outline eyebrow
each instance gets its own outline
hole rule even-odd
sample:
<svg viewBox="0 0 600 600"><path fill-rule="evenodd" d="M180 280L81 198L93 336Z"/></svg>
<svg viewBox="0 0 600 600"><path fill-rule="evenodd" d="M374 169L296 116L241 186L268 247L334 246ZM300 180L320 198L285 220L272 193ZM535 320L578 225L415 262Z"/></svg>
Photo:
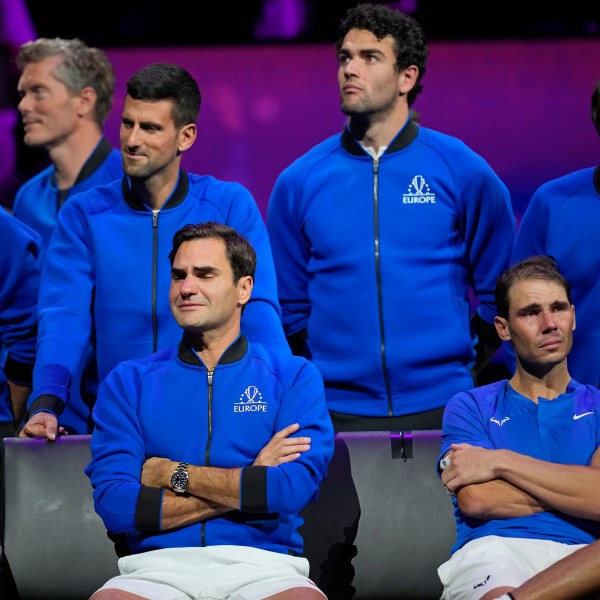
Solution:
<svg viewBox="0 0 600 600"><path fill-rule="evenodd" d="M139 126L143 128L152 127L158 129L162 129L165 127L160 123L155 121L151 121L145 120L147 121L139 121ZM135 123L135 118L134 118L124 113L121 116L121 122Z"/></svg>
<svg viewBox="0 0 600 600"><path fill-rule="evenodd" d="M207 274L215 273L215 274L219 273L219 269L215 267L207 266L203 266L199 267L193 267L192 271L195 275L200 276ZM175 275L180 275L188 273L186 270L181 268L173 267L170 272Z"/></svg>
<svg viewBox="0 0 600 600"><path fill-rule="evenodd" d="M381 49L377 48L362 48L356 53L360 56L365 56L375 54L377 54L385 57L385 53ZM351 53L347 48L343 48L339 50L338 56L342 55L347 56L351 55Z"/></svg>
<svg viewBox="0 0 600 600"><path fill-rule="evenodd" d="M516 314L521 314L528 311L535 310L542 310L542 305L538 303L533 303L526 306L520 308L516 310ZM550 308L553 309L562 308L566 308L570 306L569 302L565 301L556 300L550 304Z"/></svg>
<svg viewBox="0 0 600 600"><path fill-rule="evenodd" d="M140 127L153 127L157 129L162 129L164 128L163 124L155 121L139 121Z"/></svg>

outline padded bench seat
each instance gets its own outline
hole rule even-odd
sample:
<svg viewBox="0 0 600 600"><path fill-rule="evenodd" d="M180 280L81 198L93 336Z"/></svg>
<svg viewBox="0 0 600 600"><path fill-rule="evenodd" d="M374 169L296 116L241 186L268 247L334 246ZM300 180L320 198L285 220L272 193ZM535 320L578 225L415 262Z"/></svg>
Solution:
<svg viewBox="0 0 600 600"><path fill-rule="evenodd" d="M435 463L440 447L441 431L406 432L350 432L337 434L335 452L318 500L304 510L305 523L301 530L305 543L305 553L311 564L311 577L327 594L330 600L347 599L439 600L441 585L437 576L437 567L449 557L455 536L451 502L435 472ZM4 516L2 598L6 600L85 600L110 577L117 573L117 556L101 520L94 511L91 486L83 471L90 459L90 436L65 436L52 443L38 439L6 438L3 445L2 507Z"/></svg>

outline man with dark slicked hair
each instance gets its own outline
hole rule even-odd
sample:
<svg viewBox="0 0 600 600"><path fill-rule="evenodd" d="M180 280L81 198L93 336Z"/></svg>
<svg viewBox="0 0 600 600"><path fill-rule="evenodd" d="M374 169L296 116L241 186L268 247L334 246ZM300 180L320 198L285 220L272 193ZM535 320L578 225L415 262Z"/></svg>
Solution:
<svg viewBox="0 0 600 600"><path fill-rule="evenodd" d="M180 167L183 154L195 143L201 97L198 85L189 72L175 64L160 62L143 67L128 80L121 121L120 139L124 178L73 197L61 208L57 228L48 251L39 300L39 346L33 381L33 391L28 403L28 420L19 435L55 439L57 434L92 432L91 405L71 402L69 384L80 351L91 338L95 342L99 383L121 361L146 355L171 343L179 337L179 330L172 316L165 292L171 274L161 258L168 255L173 234L184 224L209 220L229 225L247 237L255 247L258 257L257 287L242 320L242 329L249 339L289 350L282 330L274 269L266 227L256 203L248 190L239 183L221 181L206 175L189 174Z"/></svg>

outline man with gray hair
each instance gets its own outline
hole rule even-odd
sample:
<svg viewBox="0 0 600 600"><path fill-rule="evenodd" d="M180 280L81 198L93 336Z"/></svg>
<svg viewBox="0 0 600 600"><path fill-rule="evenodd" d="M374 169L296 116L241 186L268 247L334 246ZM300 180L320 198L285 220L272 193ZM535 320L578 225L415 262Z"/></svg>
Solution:
<svg viewBox="0 0 600 600"><path fill-rule="evenodd" d="M102 50L88 46L79 39L39 38L21 45L17 60L20 76L18 83L19 102L18 107L24 127L24 143L29 147L41 148L47 150L51 165L24 183L18 191L13 206L14 215L42 235L42 256L44 254L57 221L58 211L69 196L118 179L123 175L120 153L109 144L103 133L103 126L112 106L115 78L113 68L107 56Z"/></svg>
<svg viewBox="0 0 600 600"><path fill-rule="evenodd" d="M112 65L103 50L90 47L79 39L39 38L21 45L17 58L20 75L17 86L20 99L18 106L23 125L25 146L46 150L51 164L23 184L17 192L13 205L13 215L41 235L39 264L42 269L51 236L57 223L58 212L68 197L123 177L121 153L112 147L103 134L103 125L112 107L115 77ZM90 341L73 376L72 395L86 405L94 400L97 389L97 379L93 346Z"/></svg>
<svg viewBox="0 0 600 600"><path fill-rule="evenodd" d="M92 430L91 403L73 402L72 374L78 366L82 349L92 339L95 345L97 373L100 383L119 362L150 354L179 338L180 333L162 289L171 274L159 258L168 254L173 233L183 225L213 220L234 228L251 241L258 256L258 283L241 322L245 334L251 341L278 346L290 353L281 323L274 268L267 230L256 203L248 189L236 182L221 181L212 176L188 173L181 168L182 156L195 144L201 99L199 87L189 72L173 63L156 62L145 66L129 79L121 117L120 138L124 177L75 195L61 208L44 265L38 310L39 324L37 354L33 377L33 391L28 402L28 419L19 435L52 439L63 433L84 433Z"/></svg>

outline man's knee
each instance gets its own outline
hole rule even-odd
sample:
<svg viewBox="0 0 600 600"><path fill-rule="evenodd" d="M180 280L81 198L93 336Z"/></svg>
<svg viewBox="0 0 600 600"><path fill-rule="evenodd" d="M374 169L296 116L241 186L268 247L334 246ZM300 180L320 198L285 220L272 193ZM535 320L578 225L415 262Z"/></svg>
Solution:
<svg viewBox="0 0 600 600"><path fill-rule="evenodd" d="M292 588L267 597L265 600L327 600L323 592L315 588L302 586L300 587Z"/></svg>
<svg viewBox="0 0 600 600"><path fill-rule="evenodd" d="M90 600L148 600L147 597L138 595L133 593L118 589L101 589L94 593L90 598Z"/></svg>

